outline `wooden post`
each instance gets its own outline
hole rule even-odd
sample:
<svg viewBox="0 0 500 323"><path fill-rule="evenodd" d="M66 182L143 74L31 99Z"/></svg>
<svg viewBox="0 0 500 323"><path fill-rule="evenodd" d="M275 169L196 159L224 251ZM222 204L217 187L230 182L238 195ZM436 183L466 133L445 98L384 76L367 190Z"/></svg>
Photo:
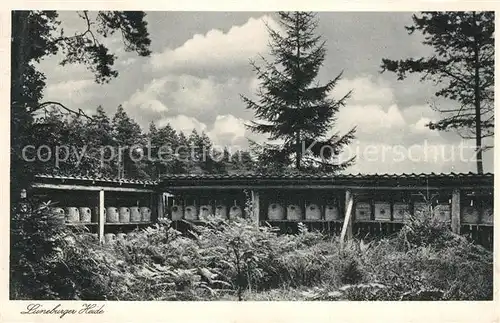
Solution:
<svg viewBox="0 0 500 323"><path fill-rule="evenodd" d="M260 212L260 205L259 192L255 190L252 190L251 192L252 204L252 211L253 211L251 215L252 219L255 223L258 227L259 226Z"/></svg>
<svg viewBox="0 0 500 323"><path fill-rule="evenodd" d="M461 214L460 205L460 193L459 189L454 189L452 193L451 208L451 227L453 232L459 234L460 234L461 223L460 222L460 212Z"/></svg>
<svg viewBox="0 0 500 323"><path fill-rule="evenodd" d="M161 193L157 194L157 203L158 201L157 210L157 221L158 219L162 219L165 217L164 214L164 195L162 191Z"/></svg>
<svg viewBox="0 0 500 323"><path fill-rule="evenodd" d="M341 240L341 248L343 247L346 237L348 240L352 238L352 211L354 203L353 195L351 191L352 190L346 190L345 203L345 214L343 226L342 228L340 240Z"/></svg>
<svg viewBox="0 0 500 323"><path fill-rule="evenodd" d="M100 190L99 195L99 206L98 227L98 237L100 242L104 242L104 235L105 215L105 208L104 199L105 197L104 190Z"/></svg>

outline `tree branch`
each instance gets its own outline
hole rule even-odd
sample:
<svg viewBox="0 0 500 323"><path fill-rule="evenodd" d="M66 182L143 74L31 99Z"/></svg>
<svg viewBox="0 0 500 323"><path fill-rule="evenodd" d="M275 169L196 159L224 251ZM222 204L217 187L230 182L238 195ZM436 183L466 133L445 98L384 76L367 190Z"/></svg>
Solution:
<svg viewBox="0 0 500 323"><path fill-rule="evenodd" d="M53 105L57 106L67 111L72 114L85 117L90 120L93 120L93 118L87 115L84 111L80 109L77 111L69 108L62 104L62 103L54 101L46 101L33 108L28 111L31 115L35 112L48 106Z"/></svg>

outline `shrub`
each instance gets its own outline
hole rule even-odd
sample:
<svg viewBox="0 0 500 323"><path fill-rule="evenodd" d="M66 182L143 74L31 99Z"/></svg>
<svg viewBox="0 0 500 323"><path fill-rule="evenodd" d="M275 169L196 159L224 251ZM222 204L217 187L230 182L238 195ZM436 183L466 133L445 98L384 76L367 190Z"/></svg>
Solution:
<svg viewBox="0 0 500 323"><path fill-rule="evenodd" d="M294 235L279 235L273 227L258 227L248 219L229 221L209 217L200 225L196 225L185 235L174 229L169 221L164 221L146 229L138 230L126 240L119 240L112 244L102 245L91 235L83 231L75 232L65 229L50 212L50 208L40 208L30 213L17 215L12 227L11 298L106 300L205 300L227 298L273 299L279 290L287 294L278 299L338 300L483 300L492 298L493 282L493 254L453 233L447 228L433 221L410 221L397 236L370 242L349 240L341 250L338 239L330 239L299 224L299 233Z"/></svg>

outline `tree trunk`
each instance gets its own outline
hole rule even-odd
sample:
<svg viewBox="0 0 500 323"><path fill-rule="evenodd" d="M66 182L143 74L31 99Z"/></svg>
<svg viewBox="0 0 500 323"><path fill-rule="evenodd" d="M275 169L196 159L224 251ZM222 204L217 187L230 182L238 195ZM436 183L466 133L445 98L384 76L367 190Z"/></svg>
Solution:
<svg viewBox="0 0 500 323"><path fill-rule="evenodd" d="M300 41L299 22L300 16L298 12L296 12L295 15L295 24L297 40L297 48L296 52L297 58L297 72L300 68ZM296 136L296 169L300 171L301 163L301 159L302 157L301 152L300 135L300 131L301 130L297 129ZM297 109L300 109L300 95L298 87L297 90L297 96L296 101Z"/></svg>
<svg viewBox="0 0 500 323"><path fill-rule="evenodd" d="M475 116L475 127L476 149L476 157L477 173L482 175L483 171L482 150L482 142L481 119L481 108L480 85L480 79L479 70L480 66L479 57L479 48L477 36L475 36L474 49L475 66L474 81L474 94ZM474 24L477 22L474 18ZM475 19L475 13L474 16Z"/></svg>
<svg viewBox="0 0 500 323"><path fill-rule="evenodd" d="M300 131L298 130L296 134L296 169L299 170L300 170L301 166L301 159L302 157L301 152L300 135Z"/></svg>

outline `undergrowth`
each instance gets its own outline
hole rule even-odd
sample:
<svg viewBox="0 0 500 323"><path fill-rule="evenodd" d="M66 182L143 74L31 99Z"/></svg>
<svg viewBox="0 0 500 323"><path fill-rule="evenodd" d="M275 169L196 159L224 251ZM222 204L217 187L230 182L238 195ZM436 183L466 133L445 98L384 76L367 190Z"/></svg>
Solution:
<svg viewBox="0 0 500 323"><path fill-rule="evenodd" d="M413 219L394 237L367 242L360 240L349 240L341 250L338 239L307 230L302 224L297 235L279 235L273 227L258 227L247 218L230 221L209 217L200 225L193 226L189 232L184 234L174 229L168 220L139 231L127 239L103 245L88 232L69 230L58 222L47 207L34 210L29 215L17 216L12 227L11 278L10 293L12 299L148 300L298 300L492 300L493 280L493 257L491 252L451 232L447 226L431 221Z"/></svg>

